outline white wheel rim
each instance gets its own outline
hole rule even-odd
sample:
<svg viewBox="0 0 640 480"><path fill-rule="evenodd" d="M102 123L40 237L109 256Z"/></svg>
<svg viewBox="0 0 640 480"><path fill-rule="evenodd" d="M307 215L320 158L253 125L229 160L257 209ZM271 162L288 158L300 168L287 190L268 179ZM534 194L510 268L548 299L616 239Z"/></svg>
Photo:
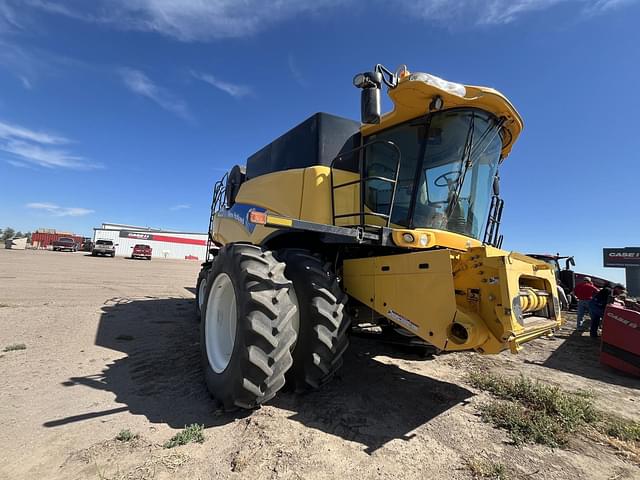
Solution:
<svg viewBox="0 0 640 480"><path fill-rule="evenodd" d="M294 286L292 284L289 290L289 295L290 299L296 308L296 310L292 318L292 325L297 336L299 334L300 316L300 308ZM292 346L292 351L295 346L295 342Z"/></svg>
<svg viewBox="0 0 640 480"><path fill-rule="evenodd" d="M202 308L204 303L204 299L206 288L206 278L203 278L201 282L200 283L198 291L198 306L200 311L202 311Z"/></svg>
<svg viewBox="0 0 640 480"><path fill-rule="evenodd" d="M237 314L235 290L229 276L222 272L216 278L211 288L207 302L205 321L205 337L208 361L214 372L221 373L227 368L234 349L237 324Z"/></svg>

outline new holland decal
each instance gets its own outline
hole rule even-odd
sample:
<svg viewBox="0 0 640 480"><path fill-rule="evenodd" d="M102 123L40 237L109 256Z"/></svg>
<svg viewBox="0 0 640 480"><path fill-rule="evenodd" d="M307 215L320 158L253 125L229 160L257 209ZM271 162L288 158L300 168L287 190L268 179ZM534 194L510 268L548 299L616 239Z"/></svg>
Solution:
<svg viewBox="0 0 640 480"><path fill-rule="evenodd" d="M231 208L227 209L223 208L217 213L219 217L232 219L243 225L246 230L250 233L254 233L255 225L249 221L249 212L254 211L264 213L266 209L253 205L236 203Z"/></svg>

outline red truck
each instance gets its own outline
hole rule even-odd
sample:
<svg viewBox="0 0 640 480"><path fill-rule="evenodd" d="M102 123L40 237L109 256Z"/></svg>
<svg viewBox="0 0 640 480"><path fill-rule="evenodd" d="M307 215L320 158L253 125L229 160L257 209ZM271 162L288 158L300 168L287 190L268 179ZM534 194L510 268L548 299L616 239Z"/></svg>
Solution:
<svg viewBox="0 0 640 480"><path fill-rule="evenodd" d="M152 249L149 245L143 244L136 244L133 248L131 256L132 259L139 258L145 258L150 261L152 257Z"/></svg>
<svg viewBox="0 0 640 480"><path fill-rule="evenodd" d="M76 252L78 250L79 246L73 238L67 237L61 237L51 243L53 251L62 251L67 250L72 252Z"/></svg>

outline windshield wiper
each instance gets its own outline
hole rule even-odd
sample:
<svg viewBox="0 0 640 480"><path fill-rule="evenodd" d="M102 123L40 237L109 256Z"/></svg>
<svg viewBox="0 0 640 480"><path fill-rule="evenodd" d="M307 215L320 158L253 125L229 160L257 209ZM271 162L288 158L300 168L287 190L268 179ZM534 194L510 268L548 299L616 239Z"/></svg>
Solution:
<svg viewBox="0 0 640 480"><path fill-rule="evenodd" d="M472 112L468 130L463 151L459 173L453 193L450 198L447 208L446 216L448 221L454 207L458 202L459 196L460 195L466 174L471 163L471 152L473 144L473 136L474 130L475 114Z"/></svg>
<svg viewBox="0 0 640 480"><path fill-rule="evenodd" d="M473 165L473 160L478 149L484 143L487 147L491 141L484 142L488 134L492 131L498 133L506 120L502 117L496 125L488 125L476 143L474 144L473 136L475 121L475 113L472 113L468 132L463 152L459 174L456 181L456 185L447 209L447 219L453 211L454 206L458 203L464 183L465 178L469 168Z"/></svg>

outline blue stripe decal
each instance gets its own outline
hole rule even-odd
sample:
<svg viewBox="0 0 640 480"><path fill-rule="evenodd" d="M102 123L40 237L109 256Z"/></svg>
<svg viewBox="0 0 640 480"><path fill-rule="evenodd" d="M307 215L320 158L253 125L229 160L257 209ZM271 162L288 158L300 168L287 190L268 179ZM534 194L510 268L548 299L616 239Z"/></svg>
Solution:
<svg viewBox="0 0 640 480"><path fill-rule="evenodd" d="M243 225L246 230L250 233L253 233L256 224L249 222L249 211L266 212L266 209L254 205L235 203L230 209L223 208L216 213L219 217L232 219Z"/></svg>

